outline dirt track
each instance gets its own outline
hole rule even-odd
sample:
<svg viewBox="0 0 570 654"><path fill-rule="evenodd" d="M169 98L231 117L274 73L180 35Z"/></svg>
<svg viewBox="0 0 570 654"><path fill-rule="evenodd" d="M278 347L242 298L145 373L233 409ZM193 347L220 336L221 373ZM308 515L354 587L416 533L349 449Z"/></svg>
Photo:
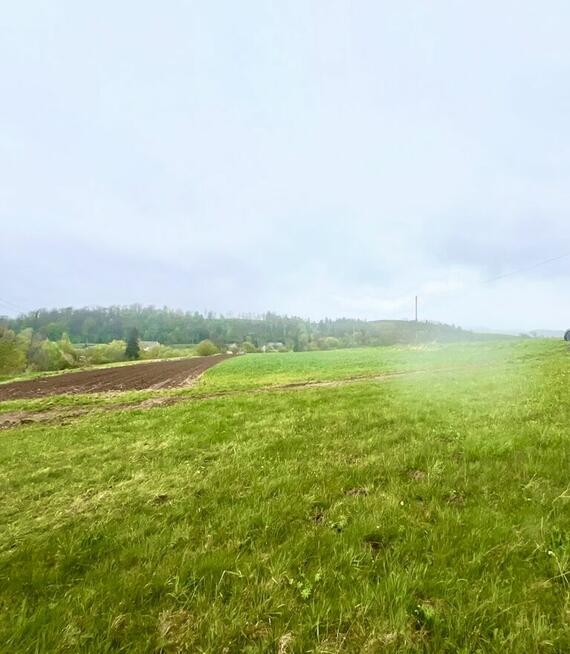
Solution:
<svg viewBox="0 0 570 654"><path fill-rule="evenodd" d="M208 369L225 359L229 354L167 361L149 362L102 369L75 372L29 380L0 384L0 401L13 399L34 398L50 395L150 389L169 388L184 386Z"/></svg>

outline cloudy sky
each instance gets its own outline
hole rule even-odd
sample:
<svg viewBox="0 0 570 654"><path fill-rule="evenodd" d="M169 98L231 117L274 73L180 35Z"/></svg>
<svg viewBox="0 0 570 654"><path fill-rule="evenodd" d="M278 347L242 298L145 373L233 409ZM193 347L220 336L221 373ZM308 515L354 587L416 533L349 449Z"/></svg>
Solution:
<svg viewBox="0 0 570 654"><path fill-rule="evenodd" d="M270 310L305 316L349 316L373 319L413 317L413 295L420 296L420 317L469 326L530 329L570 327L569 257L535 267L537 263L570 253L570 5L565 1L366 1L304 0L283 2L198 0L98 2L20 0L4 5L0 27L0 314L42 307L139 303L237 314Z"/></svg>

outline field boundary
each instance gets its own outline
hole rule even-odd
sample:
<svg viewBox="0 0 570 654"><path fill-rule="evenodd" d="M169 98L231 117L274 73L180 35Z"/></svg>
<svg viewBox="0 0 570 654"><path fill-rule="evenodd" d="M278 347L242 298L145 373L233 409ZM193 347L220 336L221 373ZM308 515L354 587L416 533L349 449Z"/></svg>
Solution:
<svg viewBox="0 0 570 654"><path fill-rule="evenodd" d="M184 387L191 383L209 368L220 363L232 355L219 354L210 356L169 359L158 361L146 361L135 364L129 364L104 368L73 371L26 380L14 381L0 385L0 401L23 399L31 399L49 396L102 392Z"/></svg>
<svg viewBox="0 0 570 654"><path fill-rule="evenodd" d="M485 367L490 368L493 364L470 364L443 368L388 372L380 374L353 376L348 378L329 380L311 380L270 385L256 388L244 389L231 389L191 395L170 395L147 398L136 401L109 404L105 406L86 406L29 411L22 410L0 414L0 430L15 428L22 425L53 423L65 424L69 420L84 416L141 409L145 410L187 402L197 402L228 397L249 396L274 392L282 392L320 388L334 388L368 382L383 382L427 374L443 374Z"/></svg>

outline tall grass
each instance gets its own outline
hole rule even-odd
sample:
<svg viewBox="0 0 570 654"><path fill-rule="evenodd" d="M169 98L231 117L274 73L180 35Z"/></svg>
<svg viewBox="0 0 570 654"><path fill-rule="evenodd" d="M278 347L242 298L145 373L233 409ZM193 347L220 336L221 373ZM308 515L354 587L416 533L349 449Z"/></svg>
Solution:
<svg viewBox="0 0 570 654"><path fill-rule="evenodd" d="M424 373L376 382L263 393L241 393L154 409L92 415L69 425L29 426L4 432L0 441L0 648L7 652L418 652L569 652L568 626L570 533L568 351L558 344L534 344L488 347L479 366L470 345L448 352L449 366L433 352L415 360ZM309 365L303 354L233 359L206 373L204 388L241 388L240 365L249 386L288 379L349 377L394 365L391 352L370 351L371 368L366 369L365 350L343 360L324 352ZM407 370L414 370L413 353L405 353Z"/></svg>

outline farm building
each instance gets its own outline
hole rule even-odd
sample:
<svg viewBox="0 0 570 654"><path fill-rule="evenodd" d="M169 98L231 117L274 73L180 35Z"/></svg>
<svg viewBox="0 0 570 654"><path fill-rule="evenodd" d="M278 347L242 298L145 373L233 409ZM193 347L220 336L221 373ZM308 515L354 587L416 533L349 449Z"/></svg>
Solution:
<svg viewBox="0 0 570 654"><path fill-rule="evenodd" d="M139 341L139 344L141 351L148 351L155 348L160 347L160 343L157 341Z"/></svg>

